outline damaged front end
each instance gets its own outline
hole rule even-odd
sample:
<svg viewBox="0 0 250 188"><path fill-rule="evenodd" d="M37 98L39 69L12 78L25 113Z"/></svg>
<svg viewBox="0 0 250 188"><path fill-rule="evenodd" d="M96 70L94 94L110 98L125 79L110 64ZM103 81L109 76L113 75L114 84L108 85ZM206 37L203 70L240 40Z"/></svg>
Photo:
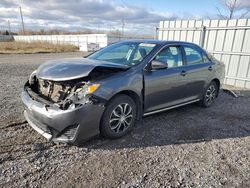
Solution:
<svg viewBox="0 0 250 188"><path fill-rule="evenodd" d="M95 98L96 97L91 96L92 93L96 90L97 90L100 85L98 84L91 84L91 83L87 81L83 81L83 79L79 79L66 81L54 81L39 79L35 76L34 72L31 77L27 83L26 82L24 90L25 89L33 99L44 103L49 106L53 105L63 110L72 109L76 108L77 106L86 104L87 103L92 103L97 102Z"/></svg>
<svg viewBox="0 0 250 188"><path fill-rule="evenodd" d="M118 72L127 70L129 67L100 61L83 58L76 58L72 59L66 59L51 61L43 64L35 71L31 75L28 82L25 85L22 94L22 99L25 108L24 115L29 124L38 132L49 140L62 142L75 143L79 139L87 139L95 135L99 134L99 126L105 106L106 100L99 96L96 96L94 92L100 87L100 81Z"/></svg>
<svg viewBox="0 0 250 188"><path fill-rule="evenodd" d="M30 77L29 81L25 84L23 93L22 94L22 98L25 108L24 114L29 124L39 133L49 140L72 143L75 142L80 134L82 139L86 139L99 133L99 124L104 108L105 100L91 94L101 85L97 84L91 84L91 82L85 80L84 78L66 81L51 81L37 78L35 71Z"/></svg>

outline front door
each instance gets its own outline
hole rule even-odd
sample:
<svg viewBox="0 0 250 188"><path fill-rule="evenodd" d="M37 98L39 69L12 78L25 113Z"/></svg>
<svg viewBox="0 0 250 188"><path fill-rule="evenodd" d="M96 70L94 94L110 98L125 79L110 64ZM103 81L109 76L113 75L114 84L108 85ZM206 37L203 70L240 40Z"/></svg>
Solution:
<svg viewBox="0 0 250 188"><path fill-rule="evenodd" d="M162 109L168 107L182 103L184 95L183 94L186 82L182 75L183 69L183 65L182 52L180 46L167 46L157 54L153 60L160 61L168 64L168 68L164 69L145 71L144 74L144 81L145 95L144 112L150 112L156 110Z"/></svg>

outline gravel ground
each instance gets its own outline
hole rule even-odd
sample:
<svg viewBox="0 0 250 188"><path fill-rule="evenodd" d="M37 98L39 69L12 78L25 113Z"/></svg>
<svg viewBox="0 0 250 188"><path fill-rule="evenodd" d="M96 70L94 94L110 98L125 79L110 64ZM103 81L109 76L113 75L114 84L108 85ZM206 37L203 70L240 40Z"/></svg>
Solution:
<svg viewBox="0 0 250 188"><path fill-rule="evenodd" d="M22 113L23 109L20 97L22 87L31 72L40 64L46 60L58 58L83 56L83 53L60 53L56 54L0 55L0 135L0 187L112 187L242 187L250 188L250 90L238 91L240 98L235 98L223 92L211 108L203 109L194 104L144 118L129 135L117 140L109 140L97 137L85 143L80 147L49 143L33 130L29 126L24 120Z"/></svg>

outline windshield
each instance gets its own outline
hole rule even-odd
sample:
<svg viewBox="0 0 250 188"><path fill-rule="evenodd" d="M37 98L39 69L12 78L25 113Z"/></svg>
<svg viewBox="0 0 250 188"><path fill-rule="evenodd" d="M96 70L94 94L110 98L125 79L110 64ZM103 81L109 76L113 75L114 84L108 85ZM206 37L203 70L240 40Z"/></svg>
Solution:
<svg viewBox="0 0 250 188"><path fill-rule="evenodd" d="M131 42L122 42L124 43L119 43L111 45L97 52L96 52L88 57L89 59L93 59L111 62L114 63L123 65L132 66L137 64L141 62L153 49L156 45L156 44L151 43Z"/></svg>

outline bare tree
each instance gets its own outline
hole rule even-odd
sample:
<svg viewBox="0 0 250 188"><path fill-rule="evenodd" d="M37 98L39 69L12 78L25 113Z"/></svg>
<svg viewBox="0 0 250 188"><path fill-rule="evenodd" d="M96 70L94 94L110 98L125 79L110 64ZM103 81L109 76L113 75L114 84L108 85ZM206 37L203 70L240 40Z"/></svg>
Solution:
<svg viewBox="0 0 250 188"><path fill-rule="evenodd" d="M224 9L225 9L227 13L225 14L222 13L220 8L216 7L218 13L218 17L220 18L227 19L231 19L235 18L235 13L240 11L242 10L242 6L241 8L239 0L221 0L221 4L222 4ZM250 10L246 10L246 11L242 13L237 17L240 18L244 18L250 11Z"/></svg>

